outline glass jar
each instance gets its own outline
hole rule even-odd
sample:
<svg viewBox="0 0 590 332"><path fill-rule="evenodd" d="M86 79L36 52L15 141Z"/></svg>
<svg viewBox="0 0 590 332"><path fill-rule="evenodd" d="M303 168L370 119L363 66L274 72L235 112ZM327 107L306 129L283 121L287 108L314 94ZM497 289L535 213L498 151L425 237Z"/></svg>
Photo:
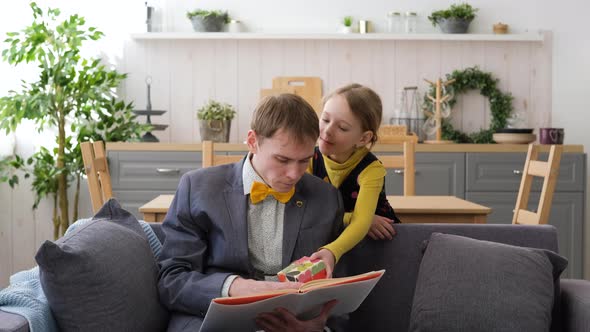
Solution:
<svg viewBox="0 0 590 332"><path fill-rule="evenodd" d="M402 31L402 17L401 13L396 11L392 11L387 14L387 32L390 33L401 33Z"/></svg>
<svg viewBox="0 0 590 332"><path fill-rule="evenodd" d="M417 27L417 22L418 18L416 12L412 12L408 11L410 12L406 12L405 19L405 32L408 33L416 33Z"/></svg>

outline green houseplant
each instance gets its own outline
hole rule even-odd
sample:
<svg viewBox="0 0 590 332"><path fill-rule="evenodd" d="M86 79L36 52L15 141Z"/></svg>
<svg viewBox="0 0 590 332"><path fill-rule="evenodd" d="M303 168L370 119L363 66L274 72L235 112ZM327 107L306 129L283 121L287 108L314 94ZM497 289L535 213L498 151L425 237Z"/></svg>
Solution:
<svg viewBox="0 0 590 332"><path fill-rule="evenodd" d="M19 175L32 178L32 185L35 195L33 208L37 208L41 199L48 197L53 198L53 212L52 217L55 238L64 234L71 221L78 219L78 206L81 176L84 171L79 144L83 140L138 140L151 126L138 124L132 111L132 105L116 100L115 89L126 76L104 66L99 58L83 58L80 53L82 44L87 41L100 39L104 34L93 27L85 27L85 18L73 14L62 22L58 21L60 10L50 8L45 12L33 2L30 6L33 12L33 23L19 32L10 32L5 42L9 47L2 52L2 58L10 64L35 63L40 70L37 82L22 82L20 91L9 91L8 95L0 98L0 129L8 133L15 131L23 120L32 120L36 125L37 131L55 133L55 141L47 143L56 147L42 147L27 159L17 154L0 162L0 182L8 182L12 188L19 183ZM77 183L74 198L73 218L70 218L70 206L68 198L68 190L73 182Z"/></svg>
<svg viewBox="0 0 590 332"><path fill-rule="evenodd" d="M438 25L443 32L448 33L466 33L471 22L476 16L477 9L466 3L454 4L447 9L434 11L428 18L434 26Z"/></svg>
<svg viewBox="0 0 590 332"><path fill-rule="evenodd" d="M353 17L351 16L345 16L342 21L343 26L342 27L342 32L345 33L351 33L353 30L352 26L353 22Z"/></svg>
<svg viewBox="0 0 590 332"><path fill-rule="evenodd" d="M196 10L187 12L187 17L191 22L195 31L200 32L219 32L223 30L224 25L230 22L230 17L227 11L215 10L210 10L196 9Z"/></svg>
<svg viewBox="0 0 590 332"><path fill-rule="evenodd" d="M232 119L235 117L236 113L234 107L227 103L223 103L213 100L209 100L207 103L197 110L197 117L200 121L200 133L202 141L209 140L217 142L228 142Z"/></svg>

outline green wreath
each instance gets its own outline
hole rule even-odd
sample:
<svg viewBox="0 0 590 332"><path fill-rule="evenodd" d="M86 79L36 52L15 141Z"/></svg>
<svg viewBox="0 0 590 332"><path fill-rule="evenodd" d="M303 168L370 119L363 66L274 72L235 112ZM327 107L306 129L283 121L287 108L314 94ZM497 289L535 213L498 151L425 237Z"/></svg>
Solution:
<svg viewBox="0 0 590 332"><path fill-rule="evenodd" d="M446 87L447 93L453 96L448 102L451 108L455 105L457 95L472 89L478 89L482 95L489 99L492 118L490 128L471 134L467 134L458 130L454 129L449 119L443 119L441 128L442 132L442 138L446 140L451 140L457 143L494 143L492 134L497 130L505 127L509 116L511 115L513 109L512 104L513 96L509 93L504 93L497 88L498 79L494 79L491 73L483 72L477 66L461 70L455 70L450 74L446 74L446 80L454 79L456 81ZM432 112L434 106L431 100L426 95L423 100L427 111ZM435 96L435 87L431 87L428 95Z"/></svg>

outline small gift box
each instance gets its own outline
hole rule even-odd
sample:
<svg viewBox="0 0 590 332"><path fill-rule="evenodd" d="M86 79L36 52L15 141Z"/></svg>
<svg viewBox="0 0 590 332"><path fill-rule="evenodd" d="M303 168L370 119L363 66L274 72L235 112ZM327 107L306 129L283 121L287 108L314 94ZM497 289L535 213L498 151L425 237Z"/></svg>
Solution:
<svg viewBox="0 0 590 332"><path fill-rule="evenodd" d="M312 280L323 279L327 277L326 267L323 261L319 259L313 259L313 260L306 256L305 256L293 262L285 268L277 273L279 281L292 281L305 283Z"/></svg>

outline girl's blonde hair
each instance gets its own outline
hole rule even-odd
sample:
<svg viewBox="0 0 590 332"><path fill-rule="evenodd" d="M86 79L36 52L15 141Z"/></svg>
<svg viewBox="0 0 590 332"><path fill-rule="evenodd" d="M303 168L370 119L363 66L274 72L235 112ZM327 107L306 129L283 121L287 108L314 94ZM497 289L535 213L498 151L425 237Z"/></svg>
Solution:
<svg viewBox="0 0 590 332"><path fill-rule="evenodd" d="M361 123L362 131L372 131L373 136L370 142L371 147L377 142L378 138L377 134L382 120L382 114L383 110L381 99L378 94L371 89L360 84L354 83L338 88L324 98L324 104L331 98L337 95L343 96L346 100L352 112Z"/></svg>

